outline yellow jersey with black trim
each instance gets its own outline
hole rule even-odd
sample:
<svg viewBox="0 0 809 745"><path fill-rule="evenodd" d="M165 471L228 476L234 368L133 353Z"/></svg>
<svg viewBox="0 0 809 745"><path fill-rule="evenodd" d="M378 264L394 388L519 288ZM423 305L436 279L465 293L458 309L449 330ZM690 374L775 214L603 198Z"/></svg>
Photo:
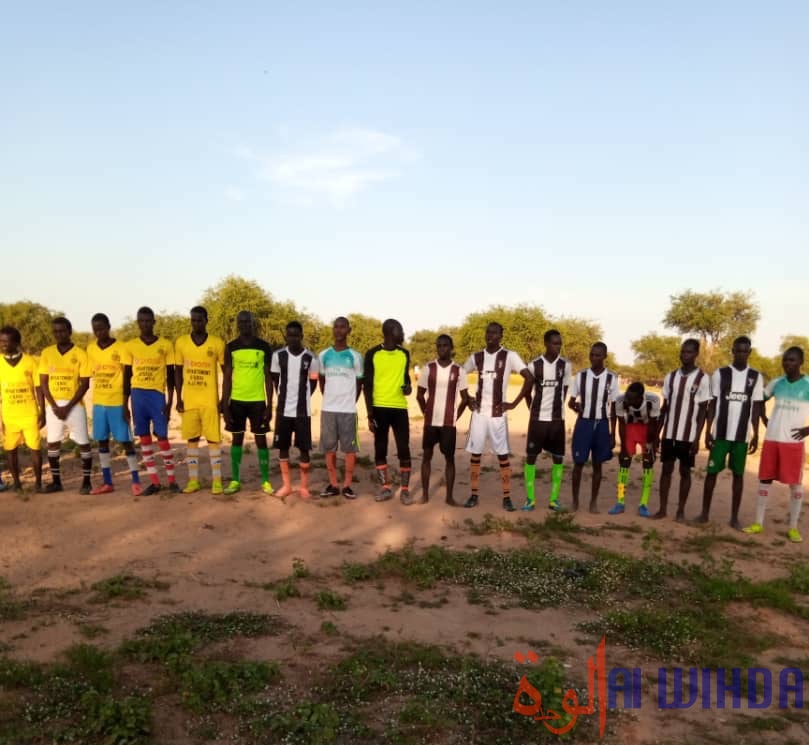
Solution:
<svg viewBox="0 0 809 745"><path fill-rule="evenodd" d="M175 365L183 367L183 382L182 397L185 410L218 406L219 398L219 368L224 364L225 342L219 337L210 334L202 345L197 345L190 334L179 337L175 343Z"/></svg>

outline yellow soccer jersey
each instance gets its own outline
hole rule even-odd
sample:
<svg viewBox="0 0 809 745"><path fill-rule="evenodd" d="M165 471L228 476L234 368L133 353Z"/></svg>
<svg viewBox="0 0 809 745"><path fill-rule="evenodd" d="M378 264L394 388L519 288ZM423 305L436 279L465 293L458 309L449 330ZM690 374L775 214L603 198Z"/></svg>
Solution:
<svg viewBox="0 0 809 745"><path fill-rule="evenodd" d="M119 406L123 404L123 366L131 363L131 357L123 341L117 340L103 350L96 342L90 343L87 348L87 353L93 385L92 395L94 404L109 406Z"/></svg>
<svg viewBox="0 0 809 745"><path fill-rule="evenodd" d="M192 409L218 406L219 382L219 366L224 364L225 343L220 337L210 335L202 345L197 346L190 335L184 335L175 342L175 364L183 366L183 387L182 396L185 409Z"/></svg>
<svg viewBox="0 0 809 745"><path fill-rule="evenodd" d="M79 378L90 378L90 370L87 355L85 351L74 345L63 356L56 345L51 345L43 350L39 365L39 373L49 376L48 388L54 400L67 400L72 399L79 387Z"/></svg>
<svg viewBox="0 0 809 745"><path fill-rule="evenodd" d="M39 381L36 361L29 355L24 353L17 364L13 366L0 356L0 396L2 400L2 418L4 422L22 422L38 418L38 408L34 391Z"/></svg>
<svg viewBox="0 0 809 745"><path fill-rule="evenodd" d="M125 343L125 348L129 354L132 371L131 387L146 390L153 390L163 393L166 387L166 365L174 365L174 348L172 342L160 336L156 341L149 345L145 344L140 338L133 339Z"/></svg>

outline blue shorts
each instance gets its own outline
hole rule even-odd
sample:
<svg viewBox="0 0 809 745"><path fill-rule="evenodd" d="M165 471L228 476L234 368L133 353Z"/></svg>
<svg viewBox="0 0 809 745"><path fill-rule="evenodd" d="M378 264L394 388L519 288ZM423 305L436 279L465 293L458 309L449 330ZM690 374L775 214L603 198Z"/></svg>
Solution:
<svg viewBox="0 0 809 745"><path fill-rule="evenodd" d="M592 452L592 461L597 464L609 461L613 456L610 436L609 421L605 419L589 419L579 418L575 425L572 440L573 462L579 465L586 463Z"/></svg>
<svg viewBox="0 0 809 745"><path fill-rule="evenodd" d="M138 389L132 389L131 396L135 433L138 437L152 435L152 424L154 433L159 438L166 438L168 434L168 424L164 412L166 402L163 393L154 390Z"/></svg>
<svg viewBox="0 0 809 745"><path fill-rule="evenodd" d="M94 404L92 412L92 436L95 441L104 441L112 437L119 443L132 442L132 437L129 426L123 416L123 406L110 406Z"/></svg>

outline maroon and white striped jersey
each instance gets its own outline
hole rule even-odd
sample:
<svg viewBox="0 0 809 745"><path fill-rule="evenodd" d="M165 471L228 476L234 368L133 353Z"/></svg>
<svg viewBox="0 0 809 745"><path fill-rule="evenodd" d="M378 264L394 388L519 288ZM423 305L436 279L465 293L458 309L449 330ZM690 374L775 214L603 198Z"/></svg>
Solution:
<svg viewBox="0 0 809 745"><path fill-rule="evenodd" d="M426 390L425 426L450 427L455 426L457 406L460 391L468 389L467 376L461 366L454 362L444 367L435 359L423 367L419 376L418 387Z"/></svg>
<svg viewBox="0 0 809 745"><path fill-rule="evenodd" d="M476 394L476 400L479 413L485 416L496 417L504 416L502 405L507 399L507 392L510 373L519 373L528 368L516 352L501 347L498 351L492 354L484 349L471 355L462 366L465 372L478 372L478 384Z"/></svg>

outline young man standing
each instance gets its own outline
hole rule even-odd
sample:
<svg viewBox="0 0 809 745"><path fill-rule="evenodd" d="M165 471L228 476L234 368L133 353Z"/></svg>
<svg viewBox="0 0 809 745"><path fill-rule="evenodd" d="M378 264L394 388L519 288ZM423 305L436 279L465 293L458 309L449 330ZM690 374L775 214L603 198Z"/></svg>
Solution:
<svg viewBox="0 0 809 745"><path fill-rule="evenodd" d="M126 342L128 357L125 367L125 384L131 392L132 410L135 432L139 438L144 461L151 484L141 493L148 496L158 493L161 488L156 466L152 436L154 432L166 471L169 491L176 493L180 491L176 481L173 454L168 437L168 423L174 396L174 346L170 340L154 335L155 315L151 308L143 306L138 310L136 318L140 333L138 338ZM167 399L163 393L167 390Z"/></svg>
<svg viewBox="0 0 809 745"><path fill-rule="evenodd" d="M646 392L642 382L633 382L628 387L625 393L618 396L614 404L620 440L619 469L617 483L617 502L609 511L610 515L622 514L625 510L625 493L628 482L632 458L639 448L642 452L643 462L642 490L638 513L642 517L649 517L648 503L653 482L653 468L658 442L658 422L660 414L660 398L655 394Z"/></svg>
<svg viewBox="0 0 809 745"><path fill-rule="evenodd" d="M348 346L348 337L351 331L349 320L339 316L333 323L333 345L319 354L319 380L322 397L320 443L325 455L329 484L321 493L320 497L333 497L342 494L347 499L356 499L352 486L358 448L357 417L357 401L362 390L363 362L360 353ZM338 444L345 456L345 475L342 491L338 483L337 460Z"/></svg>
<svg viewBox="0 0 809 745"><path fill-rule="evenodd" d="M602 464L612 458L615 444L615 422L612 404L619 395L618 376L606 368L607 346L602 342L597 342L591 346L589 357L591 367L578 373L574 378L569 403L570 408L578 414L572 438L574 467L572 477L573 511L578 510L581 479L584 465L592 457L592 479L589 512L598 514L597 502L602 476Z"/></svg>
<svg viewBox="0 0 809 745"><path fill-rule="evenodd" d="M48 457L53 482L46 487L46 493L63 491L60 468L60 454L62 441L67 431L79 447L82 464L82 477L81 494L91 494L91 479L92 457L89 438L86 411L82 400L89 387L90 370L86 352L75 346L71 338L72 326L68 318L58 317L52 321L52 330L55 344L45 348L40 358L39 371L41 389L48 406L46 414Z"/></svg>
<svg viewBox="0 0 809 745"><path fill-rule="evenodd" d="M757 501L755 522L743 530L747 533L756 534L763 532L764 517L771 485L774 479L788 485L790 492L789 527L787 534L790 541L797 543L802 541L798 526L803 497L802 478L805 456L804 440L809 434L809 428L806 424L809 417L809 377L802 374L801 367L804 361L804 351L798 347L791 347L783 353L782 362L784 375L770 382L765 388L764 399L775 398L775 406L769 421L765 421L767 427L759 467L759 491Z"/></svg>
<svg viewBox="0 0 809 745"><path fill-rule="evenodd" d="M190 494L200 490L199 471L199 443L202 436L206 438L211 466L212 480L211 492L216 495L223 493L221 469L221 440L219 386L219 370L224 364L225 343L222 339L207 332L208 315L206 309L196 305L190 312L191 333L178 338L175 343L175 383L177 399L177 410L182 416L182 436L187 442L187 452L188 482L182 493Z"/></svg>
<svg viewBox="0 0 809 745"><path fill-rule="evenodd" d="M390 500L393 496L387 463L388 441L389 430L393 430L400 467L401 482L400 501L407 506L412 503L409 488L411 465L409 438L409 424L407 396L411 394L412 388L409 374L410 364L409 352L401 346L404 340L403 327L394 319L387 319L382 324L383 342L367 351L364 362L364 392L370 432L374 433L375 462L378 479L381 489L375 498L378 502Z"/></svg>
<svg viewBox="0 0 809 745"><path fill-rule="evenodd" d="M708 403L711 399L709 377L694 364L701 348L697 339L688 339L682 343L680 354L681 368L666 375L663 385L664 403L661 410L662 431L661 456L662 470L660 482L660 506L653 519L666 518L669 494L675 462L679 461L680 486L676 521L684 522L684 512L691 485L691 470L694 466L702 429L706 419Z"/></svg>
<svg viewBox="0 0 809 745"><path fill-rule="evenodd" d="M478 380L475 399L469 401L472 413L466 449L470 454L470 496L464 505L467 509L478 506L481 459L488 441L498 458L503 492L503 510L515 511L510 495L511 478L510 451L508 436L507 412L515 407L528 395L534 380L530 371L517 353L502 347L503 327L498 322L490 322L485 331L486 348L469 356L463 367L465 372L477 372ZM512 402L506 402L509 378L512 373L519 373L524 380L520 395Z"/></svg>
<svg viewBox="0 0 809 745"><path fill-rule="evenodd" d="M131 490L134 497L142 494L137 459L129 424L130 418L129 405L130 391L125 382L124 368L131 360L125 343L110 336L110 321L104 313L96 313L90 321L96 340L88 345L87 353L93 387L92 391L93 409L93 438L98 444L103 483L92 490L91 494L102 494L114 491L112 476L109 437L113 437L124 448L131 477Z"/></svg>
<svg viewBox="0 0 809 745"><path fill-rule="evenodd" d="M534 378L533 390L525 399L530 411L524 476L526 493L526 501L522 508L526 512L535 508L535 481L537 456L543 451L548 452L552 457L551 486L549 501L549 509L560 510L559 497L563 473L563 460L565 452L565 429L564 404L572 379L572 364L560 355L562 340L561 333L553 328L544 334L545 353L529 363L529 369Z"/></svg>
<svg viewBox="0 0 809 745"><path fill-rule="evenodd" d="M45 425L45 413L44 396L38 381L37 364L31 356L22 352L20 331L12 326L4 326L0 331L0 398L2 405L2 421L4 433L4 445L14 488L18 491L22 489L18 453L18 446L24 443L30 449L37 493L42 491L42 455L40 445L40 431Z"/></svg>
<svg viewBox="0 0 809 745"><path fill-rule="evenodd" d="M226 495L236 494L241 488L240 470L246 426L248 420L255 440L262 482L261 489L266 494L270 495L274 492L269 479L270 460L266 434L269 430L269 424L272 407L273 386L270 371L272 351L268 343L256 336L256 323L252 312L243 310L235 317L239 336L227 344L225 350L221 407L227 430L232 433L232 442L230 451L232 472L230 484L223 490Z"/></svg>
<svg viewBox="0 0 809 745"><path fill-rule="evenodd" d="M303 500L311 497L308 487L312 442L311 431L311 395L317 386L319 365L318 358L309 350L303 347L303 328L299 321L290 321L285 328L286 347L273 353L271 364L271 373L278 397L277 402L274 447L279 449L279 459L283 486L275 494L282 499L292 493L289 452L293 442L299 450L300 486L297 492Z"/></svg>
<svg viewBox="0 0 809 745"><path fill-rule="evenodd" d="M748 337L742 336L733 341L732 348L733 361L731 365L714 371L711 381L712 399L708 406L705 445L710 452L703 494L703 507L697 522L708 523L712 498L718 474L724 469L728 460L732 475L732 501L730 525L738 530L741 526L738 515L742 498L746 460L746 456L757 451L759 422L763 409L763 375L747 365L752 343Z"/></svg>
<svg viewBox="0 0 809 745"><path fill-rule="evenodd" d="M421 371L418 382L417 401L424 417L423 446L423 459L421 469L422 495L418 503L428 503L432 456L436 443L445 460L446 504L453 506L458 506L453 497L455 475L456 419L469 404L467 374L452 359L454 345L451 337L445 333L437 336L436 345L437 359L427 364ZM455 410L459 395L461 400L460 406Z"/></svg>

